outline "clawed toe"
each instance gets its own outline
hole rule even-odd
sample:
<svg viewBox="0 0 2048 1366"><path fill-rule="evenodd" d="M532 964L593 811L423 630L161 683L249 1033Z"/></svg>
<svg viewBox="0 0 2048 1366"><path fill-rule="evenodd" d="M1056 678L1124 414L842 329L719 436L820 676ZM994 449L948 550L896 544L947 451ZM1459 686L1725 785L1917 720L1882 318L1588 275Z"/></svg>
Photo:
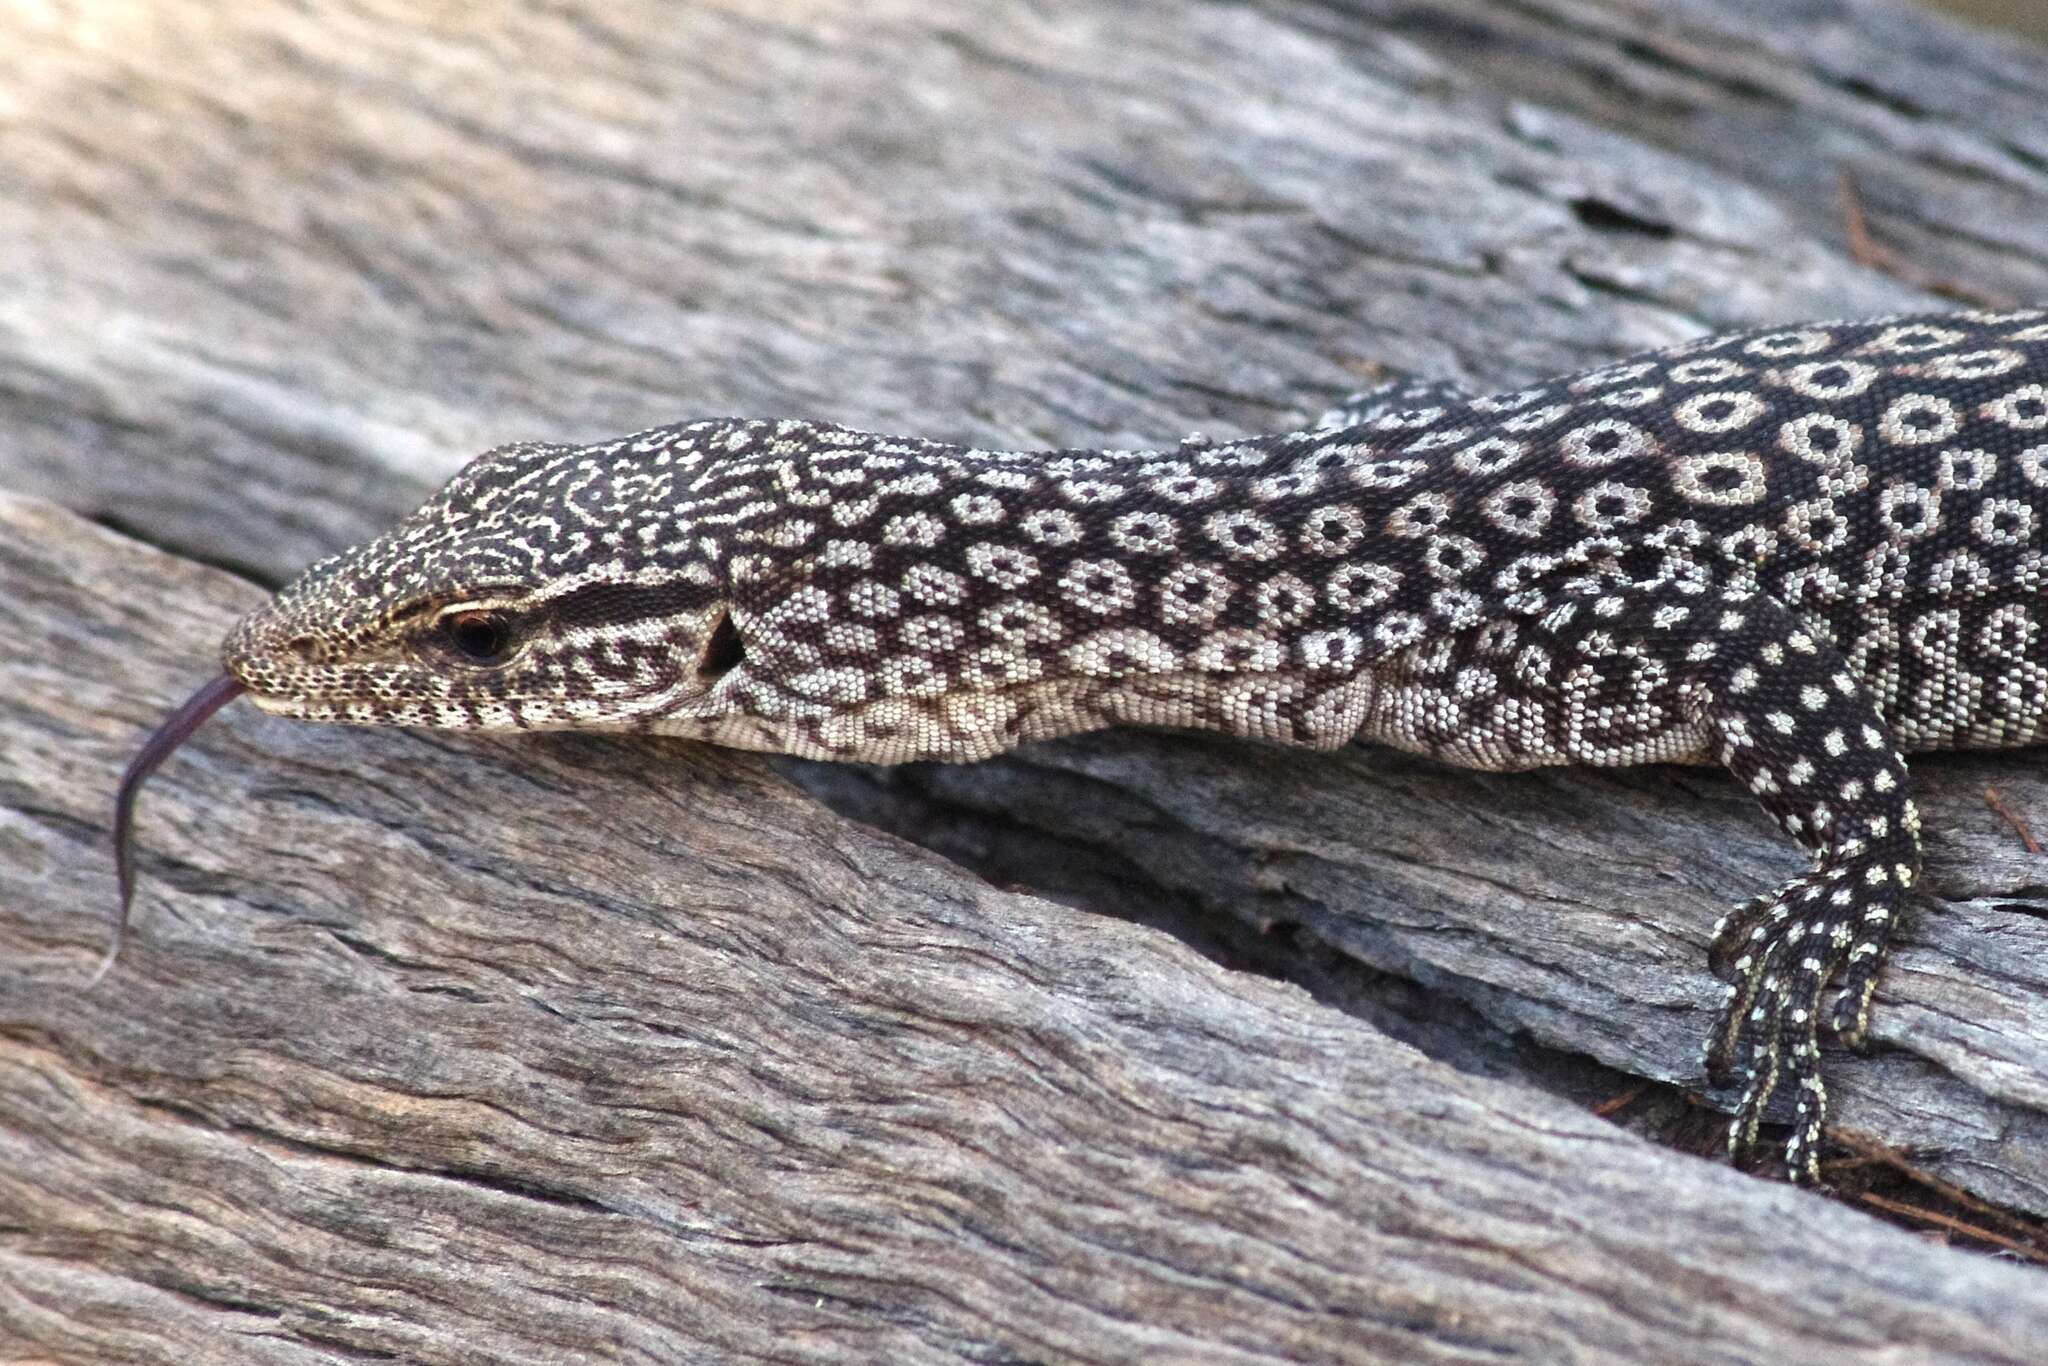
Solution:
<svg viewBox="0 0 2048 1366"><path fill-rule="evenodd" d="M1718 978L1732 983L1735 979L1734 961L1745 951L1752 947L1762 932L1762 924L1779 900L1779 893L1767 893L1758 895L1742 906L1729 912L1715 925L1709 949L1709 970Z"/></svg>
<svg viewBox="0 0 2048 1366"><path fill-rule="evenodd" d="M1868 1006L1881 964L1893 900L1888 884L1861 875L1853 862L1821 868L1745 905L1718 924L1710 961L1730 984L1705 1057L1708 1074L1718 1086L1740 1077L1744 1083L1729 1129L1730 1155L1738 1159L1754 1146L1759 1128L1774 1096L1789 1084L1794 1089L1795 1113L1785 1152L1789 1174L1795 1182L1817 1178L1817 1146L1825 1116L1826 1095L1820 1069L1820 1029L1824 1014L1830 1029L1855 1044L1867 1037ZM1830 980L1843 975L1843 990L1829 1009L1822 1005Z"/></svg>

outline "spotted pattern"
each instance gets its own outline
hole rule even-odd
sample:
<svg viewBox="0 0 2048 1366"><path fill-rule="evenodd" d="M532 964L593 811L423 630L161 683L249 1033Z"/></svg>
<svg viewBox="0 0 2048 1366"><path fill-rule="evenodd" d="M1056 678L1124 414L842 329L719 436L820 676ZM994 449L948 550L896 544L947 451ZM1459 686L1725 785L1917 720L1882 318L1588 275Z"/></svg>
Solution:
<svg viewBox="0 0 2048 1366"><path fill-rule="evenodd" d="M1227 442L1190 438L1173 450L1010 452L968 449L799 421L719 420L667 427L593 446L518 445L487 453L387 536L312 568L226 642L226 665L268 709L323 720L478 728L615 727L864 762L981 759L1025 741L1118 724L1190 728L1326 749L1363 737L1484 769L1674 761L1722 764L1812 858L1811 869L1723 919L1710 958L1729 990L1707 1052L1711 1071L1743 1080L1730 1144L1747 1147L1774 1091L1794 1096L1791 1173L1811 1178L1824 1109L1819 1026L1860 1042L1889 938L1922 862L1904 751L2035 743L2048 725L2043 532L2048 496L2048 313L2026 311L1824 324L1714 337L1512 393L1477 397L1448 384L1404 382L1352 397L1312 430Z"/></svg>

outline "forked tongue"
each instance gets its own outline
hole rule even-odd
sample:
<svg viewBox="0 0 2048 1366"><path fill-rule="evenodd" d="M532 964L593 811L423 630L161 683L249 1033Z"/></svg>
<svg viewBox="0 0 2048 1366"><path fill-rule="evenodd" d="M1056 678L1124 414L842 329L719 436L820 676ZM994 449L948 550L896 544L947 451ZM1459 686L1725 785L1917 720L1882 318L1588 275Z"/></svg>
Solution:
<svg viewBox="0 0 2048 1366"><path fill-rule="evenodd" d="M113 839L119 894L119 909L111 945L88 985L96 984L115 963L124 941L134 884L132 836L134 805L144 780L167 758L220 709L244 691L244 685L230 675L223 674L204 685L159 725L128 765L121 778L115 801Z"/></svg>

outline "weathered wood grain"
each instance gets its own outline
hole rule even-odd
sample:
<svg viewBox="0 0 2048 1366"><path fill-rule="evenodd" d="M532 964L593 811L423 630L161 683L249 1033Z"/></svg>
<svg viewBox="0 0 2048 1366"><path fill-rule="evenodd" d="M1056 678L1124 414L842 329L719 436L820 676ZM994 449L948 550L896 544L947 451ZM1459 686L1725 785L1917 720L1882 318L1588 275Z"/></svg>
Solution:
<svg viewBox="0 0 2048 1366"><path fill-rule="evenodd" d="M799 413L941 438L1033 445L1175 440L1193 427L1255 431L1289 425L1386 366L1506 384L1760 317L1862 314L1915 302L1914 292L1846 261L1832 222L1835 168L1855 150L1880 234L1897 238L1880 168L1918 164L1923 149L1895 141L1884 89L1861 101L1796 79L1818 34L1870 57L1931 26L1884 7L1801 0L1758 25L1713 0L1691 0L1651 23L1635 3L1515 5L1591 80L1679 81L1668 67L1711 61L1774 70L1753 29L1783 27L1789 88L1767 100L1722 99L1696 77L1694 125L1660 96L1658 129L1692 127L1694 143L1670 151L1501 94L1497 71L1526 38L1489 0L1349 7L1059 3L950 9L907 0L492 5L423 13L411 5L176 2L81 18L61 8L13 11L0 47L6 174L0 188L0 481L143 529L153 539L278 579L319 553L374 532L477 449L516 437L592 438L689 415ZM1933 83L2011 93L1954 136L1977 150L1970 164L1931 167L1913 209L1928 216L1983 179L1974 165L2032 136L2048 80L2017 88L2016 65L1985 40L1958 41ZM2048 174L2006 152L2018 188L1970 233L2038 231ZM1784 196L1708 165L1699 147L1750 138L1799 188ZM2013 245L1984 287L2048 293L2048 264ZM1777 124L1716 124L1760 103L1788 103Z"/></svg>
<svg viewBox="0 0 2048 1366"><path fill-rule="evenodd" d="M1801 867L1739 787L1715 771L1660 768L1613 774L1479 775L1364 747L1330 759L1158 736L1114 736L1040 747L988 765L866 777L813 769L798 776L844 810L885 803L892 787L907 786L931 799L919 836L1001 881L1020 881L1051 848L1077 851L1058 890L1069 903L1110 908L1144 897L1179 898L1268 932L1334 948L1343 958L1424 987L1436 1012L1453 1002L1490 1030L1634 1075L1704 1087L1697 1051L1721 989L1704 968L1709 929L1722 912ZM1838 1125L1911 1152L1919 1163L2003 1204L2048 1210L2048 867L1984 801L1993 785L2011 810L2048 814L2048 787L2032 758L1939 756L1915 763L1931 835L1925 891L1879 992L1873 1055L1833 1054L1828 1079ZM1572 1093L1574 1076L1546 1057L1488 1057L1464 1040L1447 1051ZM1019 859L977 838L975 827L996 820L1046 837Z"/></svg>
<svg viewBox="0 0 2048 1366"><path fill-rule="evenodd" d="M619 740L465 740L302 727L234 707L162 773L144 808L144 910L127 954L100 988L83 990L111 901L104 808L122 748L256 592L224 575L122 541L44 503L0 497L0 1178L0 1342L94 1361L288 1361L384 1353L415 1361L607 1359L1350 1360L1809 1358L1865 1348L2021 1363L2048 1331L2048 1278L1934 1246L1805 1194L1657 1149L1525 1085L1463 1076L1288 987L1219 969L1162 934L991 888L942 861L829 814L746 756Z"/></svg>
<svg viewBox="0 0 2048 1366"><path fill-rule="evenodd" d="M2025 1359L2042 1281L1918 1245L1808 1197L1663 1154L1556 1103L1618 1073L1688 1081L1711 997L1702 944L1720 908L1791 870L1793 858L1733 787L1704 772L1472 776L1373 751L1321 759L1171 737L1102 737L967 771L779 770L992 876L1210 940L1249 924L1259 967L1314 986L1323 1001L1209 968L1155 934L1011 894L816 810L759 762L671 745L457 743L224 718L148 798L146 892L133 957L99 992L74 988L111 891L101 845L110 780L143 726L198 676L243 588L17 502L1 530L0 1333L81 1360L739 1356L878 1358L1651 1357L1661 1331L1704 1360L1853 1351ZM701 413L790 413L1005 445L1128 443L1285 426L1388 368L1504 385L1724 325L2048 294L2048 62L1875 0L1451 0L945 7L902 1L455 5L164 2L0 11L0 482L266 582L382 526L478 448L516 437L588 438ZM2001 1202L2048 1212L2048 874L1980 800L1985 784L2048 828L2037 754L1918 760L1931 830L1931 899L1880 993L1879 1052L1831 1071L1842 1119ZM1879 265L1852 260L1838 194L1850 173ZM1456 1076L1331 1008L1333 1000L1494 1081Z"/></svg>

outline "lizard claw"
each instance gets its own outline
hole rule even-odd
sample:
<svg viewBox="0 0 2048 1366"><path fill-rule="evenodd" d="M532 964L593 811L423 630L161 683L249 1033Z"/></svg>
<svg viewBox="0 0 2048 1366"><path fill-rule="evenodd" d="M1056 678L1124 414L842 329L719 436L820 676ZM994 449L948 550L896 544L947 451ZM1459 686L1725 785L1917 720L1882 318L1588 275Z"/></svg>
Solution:
<svg viewBox="0 0 2048 1366"><path fill-rule="evenodd" d="M1826 1114L1826 1095L1820 1072L1820 1025L1825 1013L1830 1029L1855 1045L1866 1040L1868 1007L1902 885L1879 855L1860 852L1833 860L1732 912L1718 925L1709 960L1730 987L1704 1057L1708 1074L1718 1085L1739 1077L1745 1081L1727 1134L1731 1157L1739 1159L1753 1148L1770 1101L1789 1084L1794 1093L1793 1130L1784 1147L1788 1173L1796 1183L1818 1179L1817 1145ZM1845 981L1831 1011L1823 1009L1823 996L1838 974Z"/></svg>

